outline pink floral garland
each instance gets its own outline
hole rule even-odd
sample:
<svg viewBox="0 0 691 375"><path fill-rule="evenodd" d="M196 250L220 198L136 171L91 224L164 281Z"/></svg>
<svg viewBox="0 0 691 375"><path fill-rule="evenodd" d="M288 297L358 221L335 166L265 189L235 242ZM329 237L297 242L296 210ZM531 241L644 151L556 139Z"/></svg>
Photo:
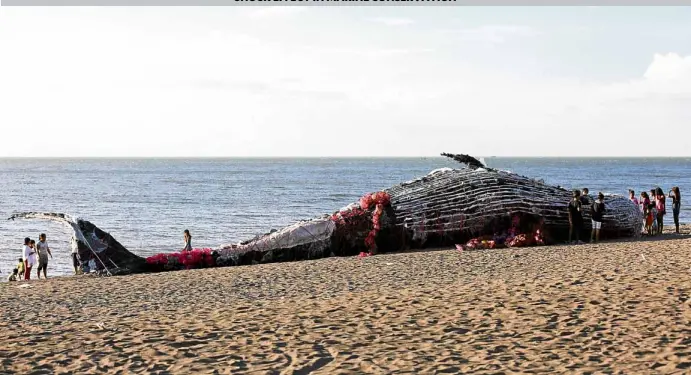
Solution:
<svg viewBox="0 0 691 375"><path fill-rule="evenodd" d="M360 253L361 257L372 255L376 248L376 236L381 229L380 220L386 206L390 204L390 197L388 193L381 191L373 193L367 194L360 198L359 203L360 208L355 208L347 211L343 211L336 213L332 216L332 220L337 224L344 225L348 219L365 215L370 208L375 207L372 216L372 227L364 241L366 247L370 250L369 253Z"/></svg>
<svg viewBox="0 0 691 375"><path fill-rule="evenodd" d="M212 255L212 250L209 248L200 249L196 248L190 251L186 251L169 253L160 253L147 258L146 259L147 264L158 267L171 269L176 266L182 266L187 269L195 268L210 267L215 266L215 261Z"/></svg>

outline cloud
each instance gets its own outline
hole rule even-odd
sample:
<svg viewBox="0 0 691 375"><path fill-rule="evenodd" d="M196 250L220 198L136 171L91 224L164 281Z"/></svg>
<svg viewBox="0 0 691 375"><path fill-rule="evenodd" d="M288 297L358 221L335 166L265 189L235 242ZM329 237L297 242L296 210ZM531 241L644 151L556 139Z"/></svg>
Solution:
<svg viewBox="0 0 691 375"><path fill-rule="evenodd" d="M691 56L683 57L675 53L670 53L666 54L655 54L651 63L644 74L644 79L655 82L666 82L681 81L685 83L691 81Z"/></svg>
<svg viewBox="0 0 691 375"><path fill-rule="evenodd" d="M370 21L386 25L387 26L406 26L414 24L415 22L414 20L407 18L401 18L381 17L377 17L375 18L371 18Z"/></svg>
<svg viewBox="0 0 691 375"><path fill-rule="evenodd" d="M444 33L455 35L461 39L467 41L485 42L498 44L503 43L512 38L531 37L539 35L538 31L532 27L516 25L484 25L479 27L453 30L445 30Z"/></svg>

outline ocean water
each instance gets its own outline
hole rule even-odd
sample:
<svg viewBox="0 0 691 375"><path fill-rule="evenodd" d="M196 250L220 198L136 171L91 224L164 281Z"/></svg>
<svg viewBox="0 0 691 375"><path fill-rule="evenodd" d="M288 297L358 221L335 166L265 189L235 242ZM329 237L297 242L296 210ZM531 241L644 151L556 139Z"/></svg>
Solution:
<svg viewBox="0 0 691 375"><path fill-rule="evenodd" d="M452 159L431 158L285 159L0 159L0 276L4 281L20 254L23 237L37 238L39 233L46 232L54 257L49 266L49 275L70 274L69 231L60 224L34 220L3 220L16 211L46 211L70 213L87 219L112 235L130 250L144 256L159 252L178 251L182 246L184 229L190 229L194 247L211 247L242 240L297 221L332 212L356 200L365 193L382 189L426 174L439 167L460 167ZM568 188L588 187L593 195L599 191L626 195L629 188L639 190L660 186L667 193L672 186L679 186L684 197L691 192L691 158L612 159L598 158L485 158L488 166L507 170ZM681 222L691 222L691 208L683 198ZM672 222L671 210L665 221Z"/></svg>

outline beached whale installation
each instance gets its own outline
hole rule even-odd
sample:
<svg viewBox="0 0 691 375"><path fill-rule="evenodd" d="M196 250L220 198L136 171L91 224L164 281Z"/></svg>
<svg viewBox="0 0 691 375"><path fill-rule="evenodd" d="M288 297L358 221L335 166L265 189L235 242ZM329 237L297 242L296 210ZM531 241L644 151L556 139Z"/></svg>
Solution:
<svg viewBox="0 0 691 375"><path fill-rule="evenodd" d="M332 214L296 223L282 229L258 236L245 242L187 253L159 254L145 260L129 252L111 237L87 221L71 218L67 220L63 214L20 214L14 217L34 218L39 217L61 220L71 225L85 245L80 245L80 252L89 257L103 242L103 238L108 239L101 264L105 267L133 272L216 266L229 266L323 258L333 256L343 256L451 246L468 243L470 248L489 243L489 247L520 246L562 242L567 239L569 226L566 206L572 195L571 191L509 172L488 168L471 156L459 154L442 154L466 165L460 169L444 168L432 171L428 175L364 196L358 201ZM608 194L605 198L606 211L601 233L601 239L639 236L644 221L637 206L624 197ZM589 238L590 215L587 209L583 212L585 225L580 238ZM590 204L593 198L586 198Z"/></svg>

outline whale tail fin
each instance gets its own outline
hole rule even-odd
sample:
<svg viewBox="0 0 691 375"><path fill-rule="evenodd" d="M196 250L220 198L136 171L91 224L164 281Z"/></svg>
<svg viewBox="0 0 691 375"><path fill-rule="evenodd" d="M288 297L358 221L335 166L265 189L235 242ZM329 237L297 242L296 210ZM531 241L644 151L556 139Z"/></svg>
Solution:
<svg viewBox="0 0 691 375"><path fill-rule="evenodd" d="M108 233L102 230L90 222L64 213L38 212L19 212L11 215L7 220L24 219L31 219L48 220L61 223L70 227L77 242L79 258L85 263L93 257L97 264L97 269L103 270L107 275L140 272L146 265L145 259L134 254L129 251Z"/></svg>

